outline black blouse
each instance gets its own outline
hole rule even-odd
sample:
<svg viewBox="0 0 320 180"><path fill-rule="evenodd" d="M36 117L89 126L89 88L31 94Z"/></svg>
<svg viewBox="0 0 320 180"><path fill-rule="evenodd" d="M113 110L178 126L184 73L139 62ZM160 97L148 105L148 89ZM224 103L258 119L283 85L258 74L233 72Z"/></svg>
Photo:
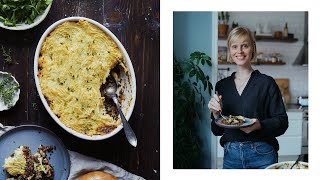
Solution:
<svg viewBox="0 0 320 180"><path fill-rule="evenodd" d="M246 141L264 141L271 144L277 152L279 149L279 145L276 137L284 134L288 127L288 119L280 91L275 81L272 77L262 74L257 69L252 73L248 82L241 95L237 92L234 80L235 76L235 71L232 75L217 82L215 89L221 96L222 94L223 107L222 111L224 115L241 115L248 118L255 118L259 120L261 124L261 130L256 130L248 134L238 129L227 129L217 126L214 122L215 119L211 113L212 122L211 126L213 134L217 136L222 136L220 143L223 148L224 142L235 141L241 142Z"/></svg>

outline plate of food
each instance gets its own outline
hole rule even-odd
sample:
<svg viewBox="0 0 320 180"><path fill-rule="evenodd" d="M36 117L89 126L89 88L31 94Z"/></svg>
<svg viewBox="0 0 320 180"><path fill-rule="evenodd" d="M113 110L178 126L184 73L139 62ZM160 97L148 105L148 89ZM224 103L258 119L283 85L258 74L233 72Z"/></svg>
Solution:
<svg viewBox="0 0 320 180"><path fill-rule="evenodd" d="M69 17L60 20L51 25L44 33L40 39L36 51L34 61L34 72L36 85L40 98L46 109L53 119L65 130L73 135L86 140L103 140L111 137L120 131L123 126L118 112L112 100L105 97L102 92L103 86L108 83L108 78L114 79L118 86L117 93L118 101L127 120L129 120L134 107L136 96L136 82L134 70L129 56L122 44L113 33L101 24L91 19L83 17Z"/></svg>
<svg viewBox="0 0 320 180"><path fill-rule="evenodd" d="M0 71L0 111L8 110L9 109L15 105L19 98L20 92L19 84L17 80L9 73Z"/></svg>
<svg viewBox="0 0 320 180"><path fill-rule="evenodd" d="M68 151L62 142L54 133L47 129L39 126L29 125L22 126L19 126L12 129L0 136L0 179L12 178L19 179L19 178L26 179L33 177L32 179L46 179L59 180L68 178L70 171L70 159Z"/></svg>
<svg viewBox="0 0 320 180"><path fill-rule="evenodd" d="M248 118L246 118L242 116L237 116L229 115L227 119L222 118L222 117L215 120L215 123L219 126L225 128L233 129L237 129L250 126L254 124L254 121Z"/></svg>
<svg viewBox="0 0 320 180"><path fill-rule="evenodd" d="M51 7L52 3L53 0L19 0L21 1L14 0L8 1L10 0L0 0L0 27L11 30L24 30L32 28L40 23L44 20L48 13Z"/></svg>
<svg viewBox="0 0 320 180"><path fill-rule="evenodd" d="M308 169L308 163L306 162L300 161L296 164L293 167L291 166L296 162L294 161L283 161L285 162L281 162L273 164L265 168L268 169L290 169L292 167L293 170L294 169Z"/></svg>

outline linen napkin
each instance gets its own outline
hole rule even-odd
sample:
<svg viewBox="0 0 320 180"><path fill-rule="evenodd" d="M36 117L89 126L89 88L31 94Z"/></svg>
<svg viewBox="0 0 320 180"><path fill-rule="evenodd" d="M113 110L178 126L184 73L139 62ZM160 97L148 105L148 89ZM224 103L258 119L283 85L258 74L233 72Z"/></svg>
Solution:
<svg viewBox="0 0 320 180"><path fill-rule="evenodd" d="M70 173L68 180L77 180L80 176L89 172L98 170L101 171L111 174L118 178L120 180L145 180L144 178L131 173L113 164L87 156L81 154L73 151L68 150L70 157L71 164ZM12 126L6 126L3 130L0 125L0 136L7 131L15 127Z"/></svg>

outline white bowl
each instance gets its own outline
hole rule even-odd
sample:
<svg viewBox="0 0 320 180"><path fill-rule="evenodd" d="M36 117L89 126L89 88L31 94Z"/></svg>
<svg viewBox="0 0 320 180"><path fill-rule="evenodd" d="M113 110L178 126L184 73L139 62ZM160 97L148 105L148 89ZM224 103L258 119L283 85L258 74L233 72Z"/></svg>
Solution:
<svg viewBox="0 0 320 180"><path fill-rule="evenodd" d="M15 105L19 98L20 92L20 88L19 88L14 92L12 100L12 105L10 106L5 105L4 102L1 101L1 98L0 101L0 111L8 110L9 109ZM0 80L4 78L3 77L4 75L8 75L10 73L0 71ZM19 84L15 78L11 75L10 78L12 82L13 80L16 84L17 85L19 86Z"/></svg>
<svg viewBox="0 0 320 180"><path fill-rule="evenodd" d="M60 20L51 25L44 33L41 38L37 46L34 59L34 74L36 86L41 100L45 107L48 112L55 121L64 129L71 134L83 139L90 140L101 140L106 139L111 137L117 133L123 128L122 124L109 133L105 135L89 136L78 132L64 125L59 119L52 111L49 106L45 98L42 93L38 76L37 77L38 71L38 60L41 49L42 44L49 33L55 29L59 25L67 21L74 21L85 20L90 23L97 26L113 39L118 46L123 55L126 62L126 66L128 69L130 77L126 76L121 78L125 78L124 80L126 88L124 94L126 98L122 104L122 109L125 116L128 121L133 111L136 98L136 84L135 73L130 59L125 49L121 43L113 33L101 24L91 19L83 17L69 17Z"/></svg>
<svg viewBox="0 0 320 180"><path fill-rule="evenodd" d="M296 161L283 161L285 162L281 162L273 164L265 168L268 169L290 169L291 167L295 162ZM300 161L291 169L308 169L308 164L309 163Z"/></svg>
<svg viewBox="0 0 320 180"><path fill-rule="evenodd" d="M0 27L11 30L26 30L34 27L43 21L47 15L51 7L53 1L52 0L51 4L49 4L45 11L40 15L35 18L33 23L29 24L22 24L15 26L8 26L4 25L0 20Z"/></svg>

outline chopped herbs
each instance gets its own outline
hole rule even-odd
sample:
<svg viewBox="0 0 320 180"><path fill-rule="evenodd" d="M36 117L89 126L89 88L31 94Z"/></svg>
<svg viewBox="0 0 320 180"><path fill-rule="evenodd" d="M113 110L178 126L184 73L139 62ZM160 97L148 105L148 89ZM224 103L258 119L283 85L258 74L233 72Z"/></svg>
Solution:
<svg viewBox="0 0 320 180"><path fill-rule="evenodd" d="M11 54L11 49L7 48L9 49L5 49L4 46L1 46L2 52L4 58L4 62L9 65L13 64L13 60Z"/></svg>
<svg viewBox="0 0 320 180"><path fill-rule="evenodd" d="M14 81L10 79L11 77L11 75L9 74L3 74L3 78L1 79L0 80L0 100L3 101L6 106L11 107L13 104L13 96L16 90L20 88L19 87Z"/></svg>
<svg viewBox="0 0 320 180"><path fill-rule="evenodd" d="M37 108L37 104L36 103L32 103L32 106L34 110L39 110Z"/></svg>
<svg viewBox="0 0 320 180"><path fill-rule="evenodd" d="M6 26L16 26L24 23L27 24L32 24L37 16L43 14L48 5L52 3L52 0L0 0L0 21Z"/></svg>

